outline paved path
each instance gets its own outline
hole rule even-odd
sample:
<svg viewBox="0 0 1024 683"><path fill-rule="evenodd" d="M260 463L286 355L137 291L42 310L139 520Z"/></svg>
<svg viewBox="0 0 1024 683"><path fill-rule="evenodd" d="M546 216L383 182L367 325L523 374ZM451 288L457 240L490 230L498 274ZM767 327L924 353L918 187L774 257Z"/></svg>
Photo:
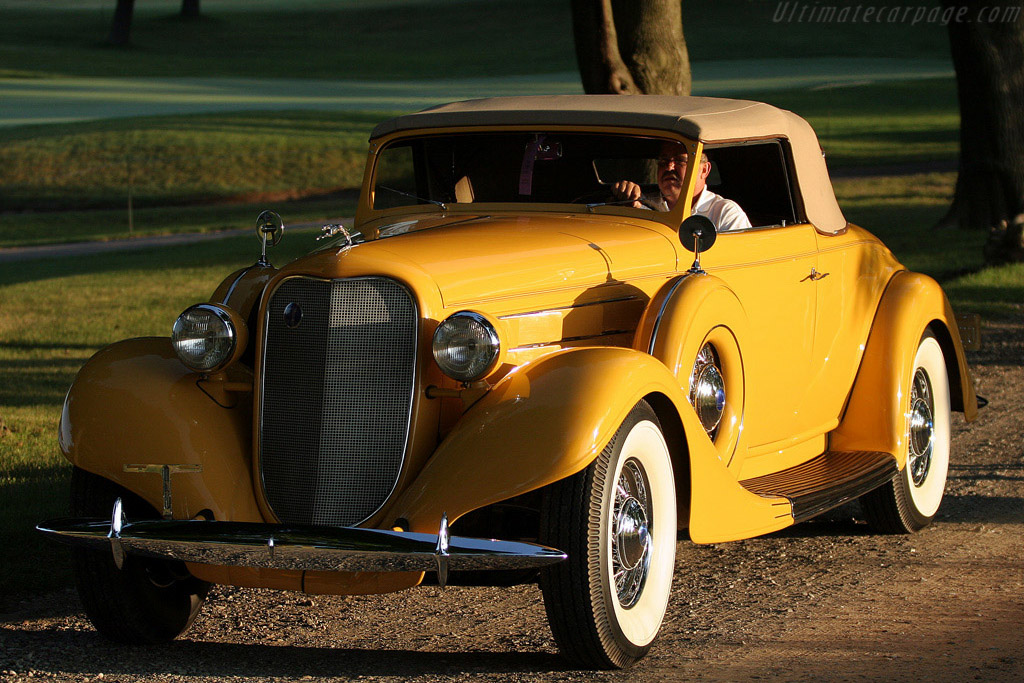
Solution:
<svg viewBox="0 0 1024 683"><path fill-rule="evenodd" d="M118 251L126 251L179 245L221 239L254 233L254 228L246 228L200 233L182 233L166 235L157 235L118 239L67 243L20 247L0 248L0 264L13 262L88 255ZM312 230L324 225L326 221L292 223L286 225L287 231ZM351 224L351 218L334 219L330 222L340 221L347 225Z"/></svg>
<svg viewBox="0 0 1024 683"><path fill-rule="evenodd" d="M119 239L102 241L79 242L23 247L0 248L0 264L11 262L75 256L83 256L114 251L123 251L177 245L225 238L253 232L250 228L204 233L189 233L140 237L128 239Z"/></svg>
<svg viewBox="0 0 1024 683"><path fill-rule="evenodd" d="M295 109L358 111L410 111L453 100L495 96L534 94L577 94L583 92L576 71L526 76L408 81L303 80L216 78L108 78L0 79L0 126L69 122L103 118L252 110ZM821 58L808 59L725 60L692 64L695 94L725 96L784 89L838 86L923 78L950 77L954 74L948 60L930 59Z"/></svg>

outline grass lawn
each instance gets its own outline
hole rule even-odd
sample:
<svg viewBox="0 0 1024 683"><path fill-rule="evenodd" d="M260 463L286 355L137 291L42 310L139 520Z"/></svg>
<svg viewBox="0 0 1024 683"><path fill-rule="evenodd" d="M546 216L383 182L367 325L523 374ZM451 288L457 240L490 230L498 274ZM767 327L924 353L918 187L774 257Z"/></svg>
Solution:
<svg viewBox="0 0 1024 683"><path fill-rule="evenodd" d="M113 0L54 2L47 0L0 0L0 75L41 76L67 75L90 76L243 76L377 80L529 74L565 71L576 68L569 3L546 0L320 0L247 2L204 0L202 18L192 22L177 17L180 0L137 0L129 48L104 47L114 6ZM761 0L717 0L713 3L683 0L683 21L690 55L693 60L831 56L848 57L947 57L947 33L941 25L898 23L818 23L774 21L778 3ZM770 37L770 42L749 39L752 34Z"/></svg>
<svg viewBox="0 0 1024 683"><path fill-rule="evenodd" d="M931 230L949 208L957 173L932 173L925 174L838 179L833 182L838 200L848 220L869 229L883 241L909 269L930 274L942 282L968 271L977 270L983 266L982 248L987 234L981 231Z"/></svg>
<svg viewBox="0 0 1024 683"><path fill-rule="evenodd" d="M373 112L339 113L288 111L117 119L62 125L27 126L0 130L0 209L5 211L125 206L130 189L135 207L271 196L279 198L308 196L359 186L366 158L368 136L374 125L392 114Z"/></svg>
<svg viewBox="0 0 1024 683"><path fill-rule="evenodd" d="M807 90L797 90L763 93L756 98L796 113L808 120L816 131L831 168L856 166L895 165L926 161L956 161L959 150L959 112L955 82L951 77L925 80Z"/></svg>

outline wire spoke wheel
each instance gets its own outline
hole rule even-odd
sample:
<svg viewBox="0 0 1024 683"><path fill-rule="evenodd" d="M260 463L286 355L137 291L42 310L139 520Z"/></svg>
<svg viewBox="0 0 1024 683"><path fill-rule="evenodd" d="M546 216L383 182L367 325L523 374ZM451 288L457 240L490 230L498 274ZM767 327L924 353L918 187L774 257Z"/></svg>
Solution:
<svg viewBox="0 0 1024 683"><path fill-rule="evenodd" d="M614 507L612 513L612 530L610 536L612 546L610 554L612 565L611 571L615 581L616 595L621 605L627 608L635 604L642 590L648 571L651 552L650 521L652 514L645 475L641 463L631 458L624 466L616 486Z"/></svg>
<svg viewBox="0 0 1024 683"><path fill-rule="evenodd" d="M924 368L916 369L911 389L909 430L908 437L908 466L913 484L919 487L923 484L929 472L934 440L934 422L933 417L935 409L931 386Z"/></svg>

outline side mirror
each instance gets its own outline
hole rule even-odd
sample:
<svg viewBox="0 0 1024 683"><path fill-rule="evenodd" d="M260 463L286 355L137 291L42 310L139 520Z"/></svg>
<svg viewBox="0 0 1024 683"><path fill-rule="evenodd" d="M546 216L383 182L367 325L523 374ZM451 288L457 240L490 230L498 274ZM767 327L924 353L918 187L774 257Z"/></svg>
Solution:
<svg viewBox="0 0 1024 683"><path fill-rule="evenodd" d="M266 250L268 246L272 247L277 245L283 237L284 227L283 221L277 213L265 209L257 218L256 225L256 231L257 237L261 242L261 255L257 263L260 265L270 265L266 258Z"/></svg>
<svg viewBox="0 0 1024 683"><path fill-rule="evenodd" d="M690 269L691 273L703 273L699 259L701 252L706 251L714 244L717 238L717 230L713 222L707 217L700 215L692 215L683 221L679 229L680 240L686 249L695 253L695 260Z"/></svg>

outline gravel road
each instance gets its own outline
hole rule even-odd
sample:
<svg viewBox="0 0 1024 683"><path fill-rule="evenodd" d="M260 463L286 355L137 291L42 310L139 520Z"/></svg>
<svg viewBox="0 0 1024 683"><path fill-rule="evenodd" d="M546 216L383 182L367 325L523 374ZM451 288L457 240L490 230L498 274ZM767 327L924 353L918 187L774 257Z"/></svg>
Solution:
<svg viewBox="0 0 1024 683"><path fill-rule="evenodd" d="M974 424L955 421L953 462L945 502L934 525L909 537L874 535L852 505L766 538L706 546L679 542L673 597L663 631L649 656L630 671L593 673L568 669L558 657L547 627L539 590L534 585L511 588L421 588L389 596L333 597L229 588L216 588L198 621L184 639L160 648L115 647L98 637L81 615L73 590L29 599L0 617L0 676L3 680L116 681L167 681L424 680L567 681L599 679L640 681L700 679L715 680L1024 680L1024 447L1021 439L1024 398L1024 326L1023 322L987 327L984 350L970 355L979 392L991 401Z"/></svg>

